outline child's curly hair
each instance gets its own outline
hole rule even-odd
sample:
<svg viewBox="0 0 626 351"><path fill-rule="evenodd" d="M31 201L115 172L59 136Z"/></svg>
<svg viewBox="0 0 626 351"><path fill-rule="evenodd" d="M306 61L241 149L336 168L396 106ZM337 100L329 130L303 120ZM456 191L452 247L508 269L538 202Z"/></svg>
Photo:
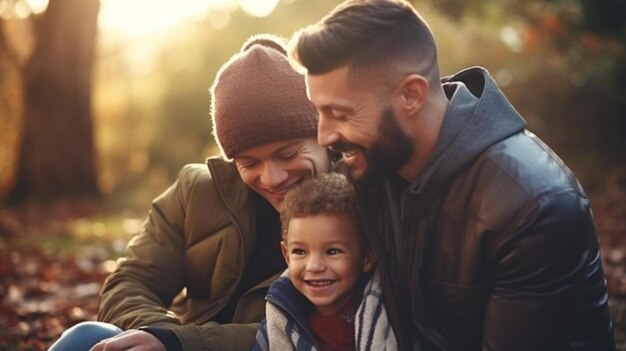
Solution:
<svg viewBox="0 0 626 351"><path fill-rule="evenodd" d="M362 232L362 227L358 216L356 204L356 196L352 184L349 183L345 176L337 173L328 173L307 180L297 186L288 192L283 202L281 214L282 230L282 237L285 238L288 231L289 221L293 218L299 218L321 214L326 214L349 217L353 219L358 228L359 232Z"/></svg>

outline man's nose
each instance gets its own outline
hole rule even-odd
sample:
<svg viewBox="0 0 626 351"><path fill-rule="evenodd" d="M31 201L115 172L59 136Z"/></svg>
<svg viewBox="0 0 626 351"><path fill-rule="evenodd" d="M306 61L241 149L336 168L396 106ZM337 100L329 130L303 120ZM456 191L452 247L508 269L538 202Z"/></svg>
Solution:
<svg viewBox="0 0 626 351"><path fill-rule="evenodd" d="M264 164L260 179L262 184L266 187L270 189L278 187L282 183L286 180L288 175L286 170L279 165L272 161L269 161Z"/></svg>
<svg viewBox="0 0 626 351"><path fill-rule="evenodd" d="M317 138L319 146L328 147L332 145L340 139L340 135L336 130L336 123L330 118L320 113L318 124L318 131Z"/></svg>

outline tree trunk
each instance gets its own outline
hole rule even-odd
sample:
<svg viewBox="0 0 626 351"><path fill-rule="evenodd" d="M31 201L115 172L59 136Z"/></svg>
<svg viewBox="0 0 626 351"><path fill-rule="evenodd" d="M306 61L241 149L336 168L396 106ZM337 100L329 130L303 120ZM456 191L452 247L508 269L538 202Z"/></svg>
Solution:
<svg viewBox="0 0 626 351"><path fill-rule="evenodd" d="M23 97L23 89L22 85L20 67L17 56L11 49L6 39L4 29L4 23L0 20L0 200L4 199L9 191L15 183L15 170L17 162L17 150L21 133L21 122L24 110Z"/></svg>
<svg viewBox="0 0 626 351"><path fill-rule="evenodd" d="M11 193L9 201L16 203L26 200L40 200L49 201L58 199L94 196L98 194L95 160L94 135L91 108L91 90L92 72L99 0L50 0L47 10L36 24L36 47L23 72L25 108L22 142L19 157L16 184Z"/></svg>

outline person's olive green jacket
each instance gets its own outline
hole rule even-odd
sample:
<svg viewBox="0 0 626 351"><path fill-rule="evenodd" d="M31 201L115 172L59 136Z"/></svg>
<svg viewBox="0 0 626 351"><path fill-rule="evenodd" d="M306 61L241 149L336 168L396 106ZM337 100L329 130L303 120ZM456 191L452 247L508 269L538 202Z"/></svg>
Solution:
<svg viewBox="0 0 626 351"><path fill-rule="evenodd" d="M152 208L142 230L128 244L124 257L119 260L117 269L105 282L101 295L98 319L128 329L149 325L168 328L176 334L184 350L249 350L253 345L258 325L264 315L265 297L269 284L277 277L272 277L244 294L238 303L232 324L218 324L208 320L223 307L237 286L247 260L256 244L256 213L251 189L242 182L233 163L210 157L206 164L187 165L182 169L176 182L153 202Z"/></svg>

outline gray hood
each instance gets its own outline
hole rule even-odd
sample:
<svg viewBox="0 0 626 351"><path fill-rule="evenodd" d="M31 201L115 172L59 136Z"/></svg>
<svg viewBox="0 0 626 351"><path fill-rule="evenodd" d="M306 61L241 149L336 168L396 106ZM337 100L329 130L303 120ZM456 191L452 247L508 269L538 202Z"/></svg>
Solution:
<svg viewBox="0 0 626 351"><path fill-rule="evenodd" d="M526 123L506 98L486 69L479 67L474 67L463 70L454 75L442 78L442 85L450 101L436 147L424 171L418 180L411 185L411 192L420 193L426 187L431 188L447 181L474 160L483 152L491 146L498 142L524 130Z"/></svg>

